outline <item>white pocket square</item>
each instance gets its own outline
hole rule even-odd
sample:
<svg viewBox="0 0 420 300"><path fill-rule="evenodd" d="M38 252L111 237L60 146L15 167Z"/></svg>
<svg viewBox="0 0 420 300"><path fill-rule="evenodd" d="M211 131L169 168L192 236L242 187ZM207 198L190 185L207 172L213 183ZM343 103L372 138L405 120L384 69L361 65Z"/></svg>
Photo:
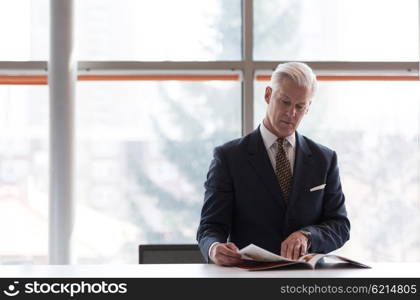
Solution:
<svg viewBox="0 0 420 300"><path fill-rule="evenodd" d="M311 192L323 189L325 188L326 184L321 184L323 185L319 185L314 187L310 189L310 193Z"/></svg>

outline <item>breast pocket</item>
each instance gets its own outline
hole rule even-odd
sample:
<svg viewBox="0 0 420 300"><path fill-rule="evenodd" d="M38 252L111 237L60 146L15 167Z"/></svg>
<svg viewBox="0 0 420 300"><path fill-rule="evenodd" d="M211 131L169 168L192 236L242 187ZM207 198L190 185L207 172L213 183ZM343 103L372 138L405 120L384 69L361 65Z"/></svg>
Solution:
<svg viewBox="0 0 420 300"><path fill-rule="evenodd" d="M296 225L302 227L316 223L322 215L323 213L322 209L323 207L324 189L323 189L310 192L309 190L308 190L297 197L290 210L289 211L290 217L294 220Z"/></svg>
<svg viewBox="0 0 420 300"><path fill-rule="evenodd" d="M326 186L326 184L322 184L314 186L308 190L310 191L308 192L313 192L320 191L324 190Z"/></svg>

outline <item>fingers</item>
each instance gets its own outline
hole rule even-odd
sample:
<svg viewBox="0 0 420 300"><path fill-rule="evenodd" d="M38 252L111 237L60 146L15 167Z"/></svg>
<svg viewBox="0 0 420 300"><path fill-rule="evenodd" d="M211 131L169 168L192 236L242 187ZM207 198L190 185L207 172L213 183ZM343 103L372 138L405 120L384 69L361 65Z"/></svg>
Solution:
<svg viewBox="0 0 420 300"><path fill-rule="evenodd" d="M299 247L298 243L297 241L293 243L289 243L287 250L287 257L290 259L294 259L294 254L295 248Z"/></svg>
<svg viewBox="0 0 420 300"><path fill-rule="evenodd" d="M239 252L238 248L232 243L219 243L213 247L212 252L211 258L213 262L220 265L231 266L236 265L242 262L241 255Z"/></svg>
<svg viewBox="0 0 420 300"><path fill-rule="evenodd" d="M220 253L226 256L234 258L240 258L241 256L237 249L236 251L226 246L224 247L220 247Z"/></svg>
<svg viewBox="0 0 420 300"><path fill-rule="evenodd" d="M299 257L307 254L307 245L308 247L307 243L303 243L301 247L301 250L299 254Z"/></svg>
<svg viewBox="0 0 420 300"><path fill-rule="evenodd" d="M227 242L229 243L226 243L226 247L230 249L235 252L237 252L240 256L239 251L239 250L235 244L231 242Z"/></svg>
<svg viewBox="0 0 420 300"><path fill-rule="evenodd" d="M305 255L307 250L307 237L301 233L300 232L296 232L292 234L281 244L281 256L285 257L289 259L297 260L300 256Z"/></svg>
<svg viewBox="0 0 420 300"><path fill-rule="evenodd" d="M292 242L290 241L286 242L284 242L282 243L281 252L281 256L285 257L286 258L295 260L299 258L301 256L302 246L300 243L301 242L295 241Z"/></svg>
<svg viewBox="0 0 420 300"><path fill-rule="evenodd" d="M288 244L286 239L281 245L281 256L288 258L287 257L287 252Z"/></svg>
<svg viewBox="0 0 420 300"><path fill-rule="evenodd" d="M241 259L237 258L230 257L221 255L220 257L219 255L216 261L216 265L217 264L225 266L232 266L239 265L242 261Z"/></svg>
<svg viewBox="0 0 420 300"><path fill-rule="evenodd" d="M300 256L302 245L299 243L297 243L294 248L292 252L292 256L293 258L291 259L297 260Z"/></svg>

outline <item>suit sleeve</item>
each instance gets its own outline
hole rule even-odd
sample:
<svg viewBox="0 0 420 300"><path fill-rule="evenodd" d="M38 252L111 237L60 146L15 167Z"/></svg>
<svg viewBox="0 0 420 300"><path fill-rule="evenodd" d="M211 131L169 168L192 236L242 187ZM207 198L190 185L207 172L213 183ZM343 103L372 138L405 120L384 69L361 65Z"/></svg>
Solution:
<svg viewBox="0 0 420 300"><path fill-rule="evenodd" d="M342 190L337 163L337 156L334 151L333 154L327 176L323 202L323 212L319 223L317 224L305 227L302 230L311 232L311 244L310 251L318 253L327 253L335 250L341 247L349 239L350 225L345 206L345 197Z"/></svg>
<svg viewBox="0 0 420 300"><path fill-rule="evenodd" d="M234 202L234 193L232 179L226 162L223 156L222 148L219 147L214 149L214 156L209 168L206 181L204 185L205 191L204 203L202 209L200 222L197 233L197 240L202 253L207 262L209 261L208 252L211 245L215 242L226 242L230 232Z"/></svg>

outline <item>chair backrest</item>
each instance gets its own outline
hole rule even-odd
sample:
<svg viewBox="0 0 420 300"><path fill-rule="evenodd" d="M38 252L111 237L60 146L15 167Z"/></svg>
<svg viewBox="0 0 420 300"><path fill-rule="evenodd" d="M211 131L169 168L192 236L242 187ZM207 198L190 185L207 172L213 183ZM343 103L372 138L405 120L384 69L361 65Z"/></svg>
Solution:
<svg viewBox="0 0 420 300"><path fill-rule="evenodd" d="M197 244L144 244L139 246L139 263L142 264L194 264L205 263L204 259Z"/></svg>

